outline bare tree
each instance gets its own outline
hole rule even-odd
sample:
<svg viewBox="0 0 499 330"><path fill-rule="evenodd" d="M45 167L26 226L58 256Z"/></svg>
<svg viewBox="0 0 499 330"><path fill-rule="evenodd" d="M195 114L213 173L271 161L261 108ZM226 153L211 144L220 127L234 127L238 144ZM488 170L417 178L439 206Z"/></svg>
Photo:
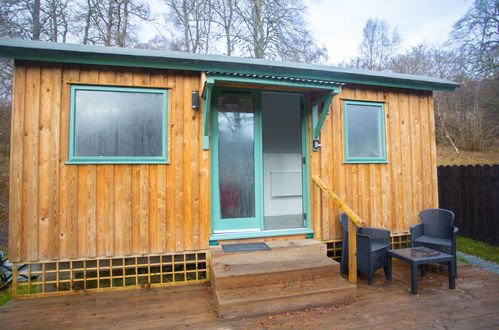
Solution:
<svg viewBox="0 0 499 330"><path fill-rule="evenodd" d="M386 21L377 19L369 19L366 24L363 30L363 38L359 47L359 51L360 55L351 61L351 66L364 69L381 71L387 69L390 63L391 58L395 55L401 42L401 37L395 28L392 29Z"/></svg>
<svg viewBox="0 0 499 330"><path fill-rule="evenodd" d="M170 11L168 17L173 23L175 28L179 30L181 34L179 42L182 46L182 51L193 53L208 53L211 47L210 43L213 21L211 7L212 9L211 0L164 0Z"/></svg>
<svg viewBox="0 0 499 330"><path fill-rule="evenodd" d="M83 33L82 44L102 44L108 46L114 46L125 47L133 44L135 40L134 36L136 28L134 21L150 21L150 10L148 4L144 2L136 0L87 0L80 10L80 16L84 22L82 29Z"/></svg>
<svg viewBox="0 0 499 330"><path fill-rule="evenodd" d="M239 36L241 32L241 17L238 15L236 5L237 7L238 0L212 0L210 9L214 12L213 19L213 23L219 27L219 31L215 32L218 38L219 39L223 38L225 42L225 54L229 56L233 55L236 46L240 40Z"/></svg>
<svg viewBox="0 0 499 330"><path fill-rule="evenodd" d="M318 47L307 28L304 13L306 12L306 8L301 0L241 0L236 3L236 8L244 26L241 36L243 54L258 58L280 59L287 60L309 62L320 62L327 58L326 52L324 47Z"/></svg>
<svg viewBox="0 0 499 330"><path fill-rule="evenodd" d="M458 81L463 81L465 74L463 67L464 57L462 52L449 49L442 46L431 46L425 43L422 43L412 47L407 51L393 57L387 65L387 69L394 72L409 74L430 76L448 79L452 79Z"/></svg>
<svg viewBox="0 0 499 330"><path fill-rule="evenodd" d="M3 0L0 3L0 9L2 20L2 35L6 36L37 40L60 41L65 41L69 30L70 12L67 8L73 4L75 0Z"/></svg>
<svg viewBox="0 0 499 330"><path fill-rule="evenodd" d="M467 58L466 67L467 70L472 76L489 78L498 75L499 43L499 1L495 0L475 0L471 9L459 20L454 24L454 28L451 34L451 39L456 46L464 51Z"/></svg>

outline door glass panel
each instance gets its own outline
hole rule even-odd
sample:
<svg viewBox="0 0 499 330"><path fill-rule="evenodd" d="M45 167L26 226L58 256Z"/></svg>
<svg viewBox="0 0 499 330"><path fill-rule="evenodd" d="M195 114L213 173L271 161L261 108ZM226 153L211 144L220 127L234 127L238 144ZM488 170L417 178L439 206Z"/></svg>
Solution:
<svg viewBox="0 0 499 330"><path fill-rule="evenodd" d="M262 93L263 157L264 191L264 230L304 228L303 217L302 158L301 121L300 104L300 96L291 94L273 93Z"/></svg>
<svg viewBox="0 0 499 330"><path fill-rule="evenodd" d="M253 101L251 98L222 96L218 98L218 125L219 143L218 147L219 167L219 184L221 219L238 218L250 218L255 217L255 196L254 129L254 118Z"/></svg>

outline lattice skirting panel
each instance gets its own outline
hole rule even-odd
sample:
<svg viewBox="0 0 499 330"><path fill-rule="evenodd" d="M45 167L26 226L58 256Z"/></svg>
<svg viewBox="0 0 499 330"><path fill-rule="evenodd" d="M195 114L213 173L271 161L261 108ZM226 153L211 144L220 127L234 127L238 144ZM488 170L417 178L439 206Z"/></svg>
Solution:
<svg viewBox="0 0 499 330"><path fill-rule="evenodd" d="M91 291L99 291L115 289L138 288L145 288L205 282L209 280L209 252L205 251L196 252L114 258L41 262L22 264L14 264L13 279L13 295L19 297L31 297Z"/></svg>
<svg viewBox="0 0 499 330"><path fill-rule="evenodd" d="M334 240L324 241L327 247L327 256L338 262L341 260L342 247L343 243L341 239ZM391 249L396 249L410 247L411 240L410 239L410 234L406 233L402 233L400 234L396 234L391 236Z"/></svg>

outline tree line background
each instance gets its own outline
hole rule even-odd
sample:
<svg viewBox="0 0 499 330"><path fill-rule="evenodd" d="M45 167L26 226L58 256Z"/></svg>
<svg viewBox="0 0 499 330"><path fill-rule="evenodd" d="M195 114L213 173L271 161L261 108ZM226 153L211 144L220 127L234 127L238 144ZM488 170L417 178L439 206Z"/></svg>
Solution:
<svg viewBox="0 0 499 330"><path fill-rule="evenodd" d="M498 59L499 55L499 0L476 0L466 14L455 23L447 41L440 45L422 43L409 49L401 49L402 36L384 20L373 18L366 22L357 56L341 63L329 63L327 49L315 40L307 24L306 7L303 0L161 0L157 3L166 14L156 15L145 0L0 0L0 37L125 47L180 51L195 53L218 54L320 64L330 64L345 67L431 76L453 80L463 85L452 93L435 92L435 104L438 142L452 145L456 152L463 150L479 151L497 142L499 113L498 109L499 99ZM12 74L12 61L0 60L0 97L1 115L0 134L6 136L0 140L7 142L1 151L8 153L8 144ZM138 35L145 24L154 25L155 35L145 42Z"/></svg>

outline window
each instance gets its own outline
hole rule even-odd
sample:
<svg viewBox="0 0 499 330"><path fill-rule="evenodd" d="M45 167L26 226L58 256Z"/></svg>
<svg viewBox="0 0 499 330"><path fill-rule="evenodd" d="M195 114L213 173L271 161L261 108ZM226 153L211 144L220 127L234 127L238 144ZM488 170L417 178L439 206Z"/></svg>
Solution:
<svg viewBox="0 0 499 330"><path fill-rule="evenodd" d="M71 106L69 156L69 163L167 163L167 90L142 88L133 88L102 86L92 86L72 85L71 90Z"/></svg>
<svg viewBox="0 0 499 330"><path fill-rule="evenodd" d="M344 101L344 115L345 149L345 163L386 163L386 151L384 121L384 104L380 103L357 101Z"/></svg>

